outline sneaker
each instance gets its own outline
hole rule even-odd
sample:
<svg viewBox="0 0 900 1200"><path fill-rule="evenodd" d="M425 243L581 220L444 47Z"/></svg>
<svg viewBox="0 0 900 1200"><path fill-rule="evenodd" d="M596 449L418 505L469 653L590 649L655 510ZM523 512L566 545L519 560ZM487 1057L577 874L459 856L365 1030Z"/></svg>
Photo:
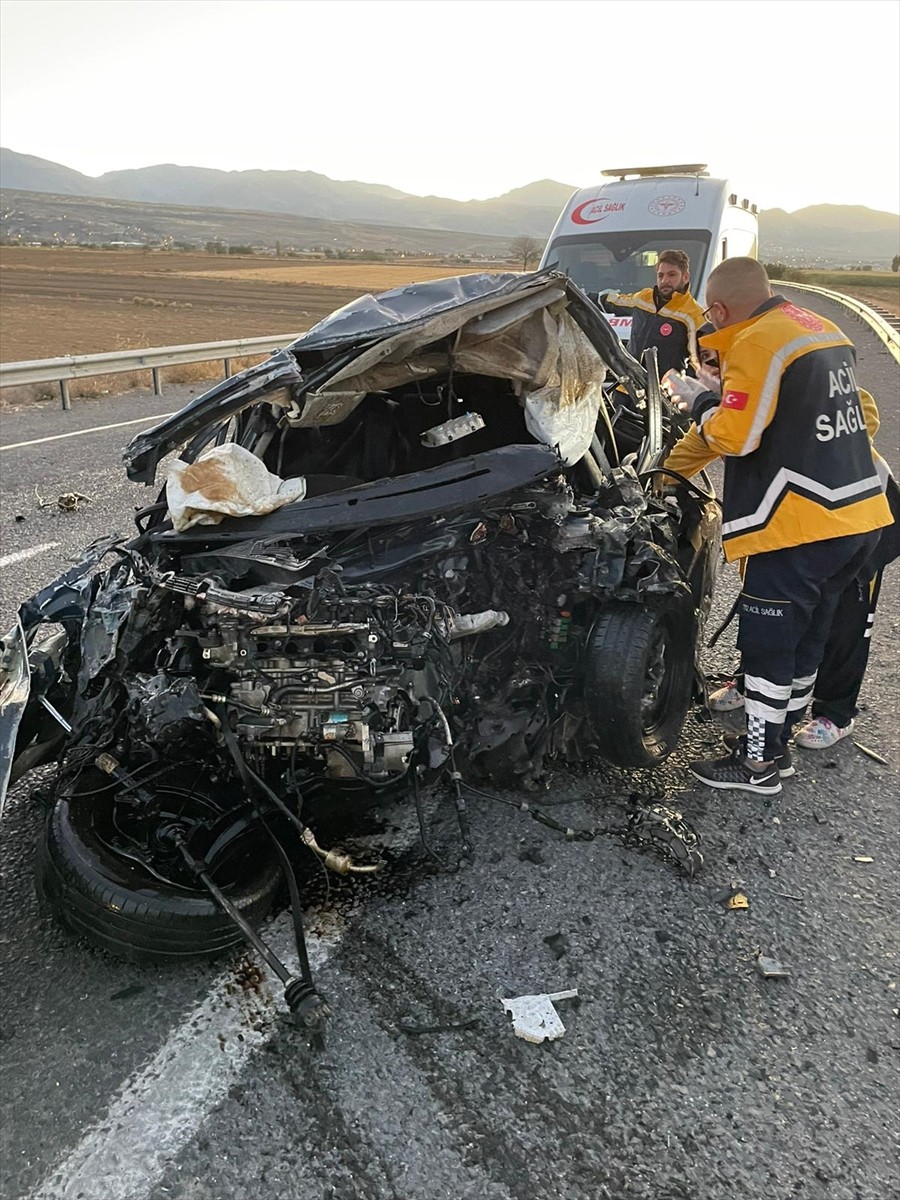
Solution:
<svg viewBox="0 0 900 1200"><path fill-rule="evenodd" d="M692 774L702 782L712 787L722 789L735 789L765 795L778 795L782 790L778 767L774 764L755 771L748 765L741 749L737 747L729 756L720 759L691 763L690 768Z"/></svg>
<svg viewBox="0 0 900 1200"><path fill-rule="evenodd" d="M744 697L734 680L729 682L709 695L708 700L709 709L714 712L730 712L744 707Z"/></svg>
<svg viewBox="0 0 900 1200"><path fill-rule="evenodd" d="M812 750L829 748L852 733L855 722L851 719L847 726L841 727L825 716L819 716L814 718L795 732L794 737L795 744L803 748Z"/></svg>
<svg viewBox="0 0 900 1200"><path fill-rule="evenodd" d="M775 762L780 778L787 778L796 775L796 769L793 764L789 747L784 746L781 753L775 756ZM733 734L724 734L722 740L727 749L732 752L738 748L743 752L745 745L745 735Z"/></svg>

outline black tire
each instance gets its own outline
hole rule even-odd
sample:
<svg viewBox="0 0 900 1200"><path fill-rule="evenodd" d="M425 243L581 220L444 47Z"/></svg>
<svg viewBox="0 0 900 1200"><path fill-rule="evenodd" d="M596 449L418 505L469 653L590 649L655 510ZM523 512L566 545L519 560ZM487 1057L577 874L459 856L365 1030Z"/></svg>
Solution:
<svg viewBox="0 0 900 1200"><path fill-rule="evenodd" d="M653 766L664 760L677 744L692 697L694 625L689 603L668 602L655 607L624 603L609 604L600 614L587 642L584 666L584 687L587 710L601 754L614 764L632 768Z"/></svg>
<svg viewBox="0 0 900 1200"><path fill-rule="evenodd" d="M243 942L242 934L206 892L167 887L137 863L113 853L96 833L89 806L62 797L51 812L37 851L36 880L39 896L67 928L117 956L132 960L167 962L194 957L211 958ZM250 924L256 926L273 906L281 881L281 871L275 862L256 859L246 866L246 880L223 889Z"/></svg>

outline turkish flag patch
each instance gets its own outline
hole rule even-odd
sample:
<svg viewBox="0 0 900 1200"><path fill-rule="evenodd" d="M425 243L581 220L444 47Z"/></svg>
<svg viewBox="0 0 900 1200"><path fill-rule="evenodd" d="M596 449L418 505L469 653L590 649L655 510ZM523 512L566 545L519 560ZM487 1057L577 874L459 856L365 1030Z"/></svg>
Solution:
<svg viewBox="0 0 900 1200"><path fill-rule="evenodd" d="M721 402L721 407L730 409L739 410L745 409L749 401L749 394L744 392L729 390L724 395Z"/></svg>

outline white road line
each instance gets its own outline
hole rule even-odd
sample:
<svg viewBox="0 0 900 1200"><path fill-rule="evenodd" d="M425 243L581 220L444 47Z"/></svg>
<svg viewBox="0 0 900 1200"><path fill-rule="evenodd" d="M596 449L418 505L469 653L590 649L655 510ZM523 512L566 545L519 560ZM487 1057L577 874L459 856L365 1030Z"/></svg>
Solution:
<svg viewBox="0 0 900 1200"><path fill-rule="evenodd" d="M170 412L135 419L102 426L88 428L50 436L20 442L0 447L0 452L31 446L87 434L120 428L141 423L148 423L160 421L174 415Z"/></svg>
<svg viewBox="0 0 900 1200"><path fill-rule="evenodd" d="M187 1145L214 1107L221 1102L251 1055L278 1033L278 1013L286 1012L280 983L266 971L258 992L244 989L235 983L233 969L220 974L207 997L185 1017L145 1068L130 1078L112 1100L105 1116L86 1133L81 1142L30 1195L31 1200L144 1200L175 1156ZM297 969L289 914L284 913L264 932L268 942L291 970ZM319 971L340 942L343 928L340 918L334 918L334 927L307 939L312 972ZM316 914L316 924L321 929L323 916Z"/></svg>
<svg viewBox="0 0 900 1200"><path fill-rule="evenodd" d="M51 542L42 544L1 557L0 558L0 568L6 567L21 562L59 546L60 542Z"/></svg>

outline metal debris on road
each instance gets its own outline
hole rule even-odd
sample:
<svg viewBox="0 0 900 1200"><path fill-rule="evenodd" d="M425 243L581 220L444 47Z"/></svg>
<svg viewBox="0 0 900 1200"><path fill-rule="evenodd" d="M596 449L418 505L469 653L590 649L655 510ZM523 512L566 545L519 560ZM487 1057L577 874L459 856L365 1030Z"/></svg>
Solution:
<svg viewBox="0 0 900 1200"><path fill-rule="evenodd" d="M451 1021L432 1025L403 1021L398 1022L397 1028L401 1032L411 1036L426 1034L476 1029L480 1027L481 1022L477 1017L465 1020Z"/></svg>
<svg viewBox="0 0 900 1200"><path fill-rule="evenodd" d="M539 1044L546 1040L554 1040L563 1036L566 1030L554 1006L555 1002L579 997L577 988L549 994L526 995L510 999L500 999L505 1011L511 1014L513 1021L513 1028L516 1036L534 1044Z"/></svg>
<svg viewBox="0 0 900 1200"><path fill-rule="evenodd" d="M756 968L759 974L764 978L789 978L791 975L791 969L777 959L759 954L756 959Z"/></svg>
<svg viewBox="0 0 900 1200"><path fill-rule="evenodd" d="M725 903L726 910L744 910L749 909L750 905L748 897L742 891L733 891L727 897Z"/></svg>
<svg viewBox="0 0 900 1200"><path fill-rule="evenodd" d="M851 743L863 754L879 764L887 766L890 765L887 759L875 751L854 740Z"/></svg>
<svg viewBox="0 0 900 1200"><path fill-rule="evenodd" d="M79 506L83 503L92 503L92 498L77 492L63 493L54 500L44 500L40 495L35 485L35 496L39 508L51 507L54 503L61 511L72 512L78 511Z"/></svg>
<svg viewBox="0 0 900 1200"><path fill-rule="evenodd" d="M863 856L854 856L853 861L857 863L864 864L869 864L874 862L874 858L870 856L861 855Z"/></svg>
<svg viewBox="0 0 900 1200"><path fill-rule="evenodd" d="M672 862L692 878L703 863L703 856L699 848L700 836L687 822L680 812L660 804L638 807L628 814L626 826L621 835L623 844L641 849L650 849L664 860Z"/></svg>

